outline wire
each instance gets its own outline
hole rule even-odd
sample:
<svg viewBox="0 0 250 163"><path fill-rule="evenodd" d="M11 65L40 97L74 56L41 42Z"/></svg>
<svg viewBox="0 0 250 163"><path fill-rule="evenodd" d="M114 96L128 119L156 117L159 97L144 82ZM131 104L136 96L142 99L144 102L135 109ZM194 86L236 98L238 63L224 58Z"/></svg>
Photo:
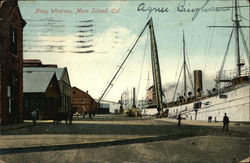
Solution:
<svg viewBox="0 0 250 163"><path fill-rule="evenodd" d="M182 65L180 73L178 79L177 84L175 88L172 101L174 101L176 93L176 91L178 87L179 82L182 72L184 65Z"/></svg>
<svg viewBox="0 0 250 163"><path fill-rule="evenodd" d="M244 47L247 57L249 64L250 67L250 53L245 39L244 38L243 32L241 28L240 27L240 32L242 40Z"/></svg>
<svg viewBox="0 0 250 163"><path fill-rule="evenodd" d="M244 17L240 15L238 16L242 18L245 20L250 22L250 20L249 20Z"/></svg>
<svg viewBox="0 0 250 163"><path fill-rule="evenodd" d="M228 53L229 47L232 37L234 29L234 27L231 32L229 40L227 46L225 54L223 60L221 67L219 71L219 81L221 78L222 72L224 68L226 58Z"/></svg>
<svg viewBox="0 0 250 163"><path fill-rule="evenodd" d="M208 60L208 54L210 53L212 45L214 34L214 29L213 27L211 35L210 42L208 45L208 48L206 52L205 50L206 56L203 69L203 73L205 73ZM216 23L216 19L217 13L215 13L214 26Z"/></svg>
<svg viewBox="0 0 250 163"><path fill-rule="evenodd" d="M234 9L234 0L232 0L232 9L231 16L231 20L234 21L233 17L235 17L233 15L235 7Z"/></svg>
<svg viewBox="0 0 250 163"><path fill-rule="evenodd" d="M105 90L100 97L98 101L99 103L103 97L104 96L106 92L112 84L112 83L120 71L122 67L125 63L128 58L137 44L145 30L150 23L151 23L152 19L150 19L146 24L143 29L140 33L136 39L136 40L133 45L132 48L130 48L129 52L126 56L126 57L123 61L118 69L109 83Z"/></svg>
<svg viewBox="0 0 250 163"><path fill-rule="evenodd" d="M177 78L178 74L177 76L179 66L180 64L181 56L179 56L179 57L176 69L175 76L174 83L177 83ZM180 45L180 53L181 55L182 48ZM181 68L182 70L182 67Z"/></svg>
<svg viewBox="0 0 250 163"><path fill-rule="evenodd" d="M186 49L186 54L188 66L186 67L187 69L187 71L189 79L190 85L191 83L192 90L194 90L194 86L192 80L192 78L190 77L192 77L190 73L191 67L190 68L189 56L187 52L187 51Z"/></svg>
<svg viewBox="0 0 250 163"><path fill-rule="evenodd" d="M137 93L136 102L138 99L140 88L141 80L142 76L142 72L144 65L145 57L148 43L148 39L149 33L147 33L146 44L145 45L143 57L142 64L141 68L139 81Z"/></svg>
<svg viewBox="0 0 250 163"><path fill-rule="evenodd" d="M187 66L188 74L188 75L192 89L193 92L194 90L194 85L192 81L192 77L188 68Z"/></svg>

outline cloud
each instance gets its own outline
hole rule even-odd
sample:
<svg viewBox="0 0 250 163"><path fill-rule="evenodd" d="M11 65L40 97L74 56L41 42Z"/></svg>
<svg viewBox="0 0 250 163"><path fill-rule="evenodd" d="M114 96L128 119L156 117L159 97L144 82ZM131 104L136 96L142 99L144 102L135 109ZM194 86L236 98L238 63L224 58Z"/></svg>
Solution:
<svg viewBox="0 0 250 163"><path fill-rule="evenodd" d="M79 39L75 34L71 34L62 36L55 35L43 36L39 36L36 40L45 40L37 44L38 48L33 47L34 43L29 45L31 47L30 51L35 50L39 50L42 52L24 52L24 59L40 59L45 64L58 64L59 67L67 67L69 72L70 79L72 86L76 86L85 91L88 90L91 95L95 98L98 98L100 96L101 92L107 85L107 84L118 68L118 65L122 62L124 58L128 53L128 49L130 49L134 42L137 37L137 35L133 33L127 28L120 26L116 26L115 28L111 27L107 29L103 32L97 33L92 37L92 41L93 47L91 47L95 52L88 54L80 54L74 53L78 44L76 43ZM107 99L116 100L119 98L124 89L126 89L128 85L136 85L130 83L137 83L139 74L134 69L136 70L140 68L139 61L133 60L128 59L128 62L125 64L126 70L122 69L123 73L117 81L107 97ZM47 47L54 47L51 52L45 52ZM64 42L52 42L56 40L61 40ZM142 53L139 47L136 52ZM144 36L141 40L142 42L146 40ZM59 46L63 47L63 50L58 49ZM60 53L60 51L64 51L64 53ZM129 61L133 61L132 65Z"/></svg>
<svg viewBox="0 0 250 163"><path fill-rule="evenodd" d="M127 6L125 5L129 2L126 0L120 0L118 1L111 1L110 3L110 7L113 8L119 8L123 6Z"/></svg>

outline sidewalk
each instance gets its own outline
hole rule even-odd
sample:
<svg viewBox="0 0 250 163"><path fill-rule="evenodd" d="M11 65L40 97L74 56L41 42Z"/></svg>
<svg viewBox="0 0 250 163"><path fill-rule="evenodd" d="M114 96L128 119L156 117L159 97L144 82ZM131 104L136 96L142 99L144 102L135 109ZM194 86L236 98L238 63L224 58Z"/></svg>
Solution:
<svg viewBox="0 0 250 163"><path fill-rule="evenodd" d="M33 120L26 120L22 123L16 124L0 125L0 133L1 135L1 131L13 130L18 129L29 127L35 126L32 121ZM53 123L52 121L44 120L37 120L36 123L36 125L40 125L48 123Z"/></svg>
<svg viewBox="0 0 250 163"><path fill-rule="evenodd" d="M221 128L222 130L223 122L220 122L222 121L208 123L207 121L197 120L183 120L185 119L181 120L181 125L186 126L184 125L197 126L206 126L208 127ZM246 129L250 128L250 124L245 122L230 122L229 125L229 130L233 131L244 132L245 132ZM162 119L157 119L155 120L160 121L172 123L176 123L177 126L178 121L177 119L169 118L160 118Z"/></svg>
<svg viewBox="0 0 250 163"><path fill-rule="evenodd" d="M181 122L182 124L187 125L205 126L221 126L224 124L220 121L218 121L216 122L212 121L211 123L206 122L208 121L196 120L188 120L182 119ZM244 122L230 122L230 125L233 126L249 127L250 127L250 123ZM179 121L177 119L169 118L163 118L161 119L155 119L157 120L169 122L176 123Z"/></svg>
<svg viewBox="0 0 250 163"><path fill-rule="evenodd" d="M222 124L222 122L214 122L208 123L207 121L195 120L188 120L182 119L181 122L181 124L186 125L202 126L221 126ZM169 122L174 123L178 123L178 120L177 119L169 118L163 118L161 119L157 119L157 120Z"/></svg>

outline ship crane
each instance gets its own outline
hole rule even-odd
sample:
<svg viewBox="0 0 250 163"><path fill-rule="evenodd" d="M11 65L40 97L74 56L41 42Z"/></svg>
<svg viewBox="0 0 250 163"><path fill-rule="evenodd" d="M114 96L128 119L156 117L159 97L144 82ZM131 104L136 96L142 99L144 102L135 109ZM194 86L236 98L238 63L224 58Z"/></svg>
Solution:
<svg viewBox="0 0 250 163"><path fill-rule="evenodd" d="M159 118L160 117L162 116L163 108L163 100L162 95L163 97L162 85L161 81L160 68L158 54L157 46L155 36L152 17L150 18L137 38L135 42L123 61L107 86L104 90L99 99L98 102L99 104L102 99L112 87L113 83L120 71L123 67L128 58L131 54L133 50L137 44L142 35L148 26L150 31L151 49L151 59L152 65L153 81L155 88L156 92L156 101L158 113Z"/></svg>

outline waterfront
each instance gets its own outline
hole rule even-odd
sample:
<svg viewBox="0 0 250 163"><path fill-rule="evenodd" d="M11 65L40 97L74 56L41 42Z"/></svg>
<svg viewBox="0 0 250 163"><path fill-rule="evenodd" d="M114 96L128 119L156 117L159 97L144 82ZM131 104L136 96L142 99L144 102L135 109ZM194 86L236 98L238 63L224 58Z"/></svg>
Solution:
<svg viewBox="0 0 250 163"><path fill-rule="evenodd" d="M0 151L0 160L4 162L72 162L216 162L231 162L234 158L238 161L242 160L248 157L249 145L249 124L244 124L238 123L230 124L229 131L223 131L221 122L208 123L204 121L196 121L182 120L182 126L177 127L177 120L164 118L158 119L151 117L139 117L135 118L116 115L98 115L92 119L75 117L72 125L66 125L63 121L60 125L54 124L50 121L38 121L36 126L32 126L30 121L26 121L18 130L18 126L1 126Z"/></svg>

